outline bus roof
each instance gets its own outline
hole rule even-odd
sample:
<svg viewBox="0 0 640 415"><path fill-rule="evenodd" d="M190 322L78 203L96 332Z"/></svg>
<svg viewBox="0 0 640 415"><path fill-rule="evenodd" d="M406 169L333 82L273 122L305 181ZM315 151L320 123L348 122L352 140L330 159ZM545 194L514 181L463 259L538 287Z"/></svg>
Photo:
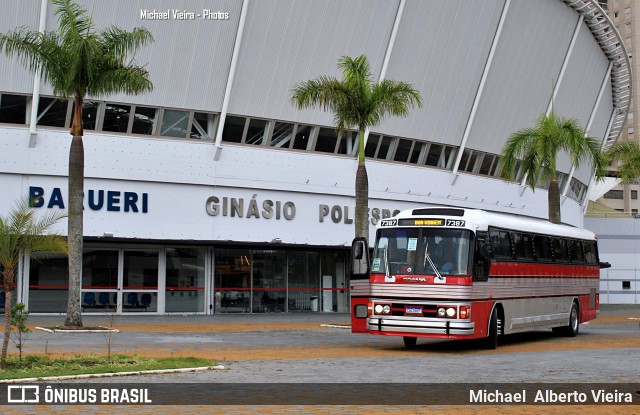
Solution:
<svg viewBox="0 0 640 415"><path fill-rule="evenodd" d="M565 225L554 224L546 220L494 212L490 212L478 209L450 208L420 208L401 211L394 217L399 219L410 218L424 218L435 217L465 221L465 228L473 229L477 231L487 231L489 227L494 227L540 234L590 240L595 240L596 238L594 233L588 230Z"/></svg>

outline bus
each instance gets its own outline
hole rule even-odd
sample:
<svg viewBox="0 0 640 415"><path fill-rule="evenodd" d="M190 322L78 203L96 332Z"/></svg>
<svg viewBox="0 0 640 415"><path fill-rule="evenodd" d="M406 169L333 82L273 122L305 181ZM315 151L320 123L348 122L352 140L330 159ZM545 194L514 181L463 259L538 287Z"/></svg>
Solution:
<svg viewBox="0 0 640 415"><path fill-rule="evenodd" d="M474 209L452 208L421 208L403 211L391 218L381 220L378 226L372 256L366 238L355 238L352 245L350 294L352 311L352 332L403 337L405 347L415 347L418 338L445 339L476 339L484 348L495 349L500 335L550 328L556 333L576 337L581 323L597 318L599 306L599 270L609 265L599 261L596 236L590 231L565 225L552 224L548 221Z"/></svg>

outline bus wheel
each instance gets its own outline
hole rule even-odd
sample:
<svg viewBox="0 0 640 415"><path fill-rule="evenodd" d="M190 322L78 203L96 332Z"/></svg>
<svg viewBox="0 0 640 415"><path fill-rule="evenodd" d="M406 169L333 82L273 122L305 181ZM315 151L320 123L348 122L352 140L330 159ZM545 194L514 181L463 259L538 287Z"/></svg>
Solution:
<svg viewBox="0 0 640 415"><path fill-rule="evenodd" d="M416 337L412 337L404 336L403 339L405 347L411 349L415 347L417 342L417 338Z"/></svg>
<svg viewBox="0 0 640 415"><path fill-rule="evenodd" d="M497 308L494 308L490 318L488 334L486 338L482 339L482 348L490 350L494 350L497 348L498 334L498 323Z"/></svg>
<svg viewBox="0 0 640 415"><path fill-rule="evenodd" d="M554 332L559 333L568 337L575 337L579 332L579 313L577 305L574 301L572 305L569 316L569 322L567 326L556 328L554 328Z"/></svg>

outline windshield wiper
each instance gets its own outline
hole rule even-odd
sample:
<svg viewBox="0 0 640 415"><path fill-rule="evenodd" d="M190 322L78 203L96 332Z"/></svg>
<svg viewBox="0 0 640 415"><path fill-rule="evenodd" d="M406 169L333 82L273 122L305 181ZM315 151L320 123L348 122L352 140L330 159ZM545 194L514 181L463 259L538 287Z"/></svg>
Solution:
<svg viewBox="0 0 640 415"><path fill-rule="evenodd" d="M389 268L390 264L389 265L388 250L388 243L384 251L385 269L385 277L388 278L390 277L390 272Z"/></svg>
<svg viewBox="0 0 640 415"><path fill-rule="evenodd" d="M426 268L426 262L428 261L431 267L435 273L437 278L440 280L444 279L443 278L439 272L436 266L432 260L428 252L428 243L426 243L425 250L423 266L423 268Z"/></svg>

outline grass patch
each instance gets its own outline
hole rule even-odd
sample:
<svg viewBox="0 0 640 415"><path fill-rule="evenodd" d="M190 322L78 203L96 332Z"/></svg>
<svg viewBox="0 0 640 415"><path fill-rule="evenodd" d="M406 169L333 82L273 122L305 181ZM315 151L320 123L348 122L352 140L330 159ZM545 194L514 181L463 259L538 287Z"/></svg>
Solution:
<svg viewBox="0 0 640 415"><path fill-rule="evenodd" d="M0 379L41 378L41 377L122 372L199 367L212 366L216 364L210 360L202 358L186 357L164 358L149 358L127 355L117 354L110 357L100 356L77 356L61 358L52 358L41 356L25 356L21 362L16 358L8 358L7 367L0 370Z"/></svg>

